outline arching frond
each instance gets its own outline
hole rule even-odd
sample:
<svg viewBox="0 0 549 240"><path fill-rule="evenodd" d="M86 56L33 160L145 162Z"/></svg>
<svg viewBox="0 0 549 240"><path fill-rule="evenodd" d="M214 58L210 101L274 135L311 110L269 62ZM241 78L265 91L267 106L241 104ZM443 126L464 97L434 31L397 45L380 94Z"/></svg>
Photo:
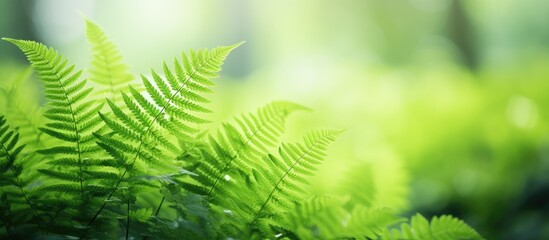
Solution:
<svg viewBox="0 0 549 240"><path fill-rule="evenodd" d="M86 81L80 79L81 71L76 71L74 65L69 65L69 61L56 51L37 42L11 39L4 39L19 47L23 52L36 70L44 86L45 97L48 101L44 115L49 121L40 130L44 133L61 141L58 145L39 150L38 152L56 160L50 162L50 168L40 170L41 173L57 180L78 183L79 187L78 199L83 203L89 202L94 196L87 188L87 184L100 184L95 176L89 172L101 171L107 174L117 174L114 169L107 169L101 166L94 166L85 162L97 157L102 150L96 145L93 133L100 132L104 125L97 113L103 106L85 98L91 93L92 89L86 87ZM80 205L80 210L83 218L90 210ZM43 194L55 197L54 193L46 192ZM67 192L60 192L61 195Z"/></svg>
<svg viewBox="0 0 549 240"><path fill-rule="evenodd" d="M381 239L386 240L392 240L390 239L398 240L402 239L419 240L429 239L434 240L453 240L457 239L464 240L481 240L483 239L476 231L461 220L448 215L444 215L439 217L435 217L429 222L426 218L419 214L412 217L409 224L405 223L400 226L400 230L394 229L385 231Z"/></svg>
<svg viewBox="0 0 549 240"><path fill-rule="evenodd" d="M128 92L122 94L124 108L119 107L115 102L107 100L113 115L99 114L103 120L112 132L104 135L96 135L101 141L97 143L110 154L120 165L124 166L124 170L116 182L112 191L107 196L107 200L111 198L122 182L127 182L132 186L132 181L127 181L125 177L130 174L139 176L139 166L145 164L149 176L173 170L175 159L183 150L173 142L194 142L193 136L199 131L198 126L208 121L199 116L210 111L202 105L209 101L201 95L212 92L211 88L214 84L211 79L215 78L220 70L224 60L232 50L241 44L220 47L210 50L191 51L187 54L183 53L181 60L175 59L172 71L165 62L163 66L163 77L155 71L151 71L152 78L142 77L146 92L142 93L130 86ZM94 222L105 207L108 201L105 201L89 222L88 226Z"/></svg>
<svg viewBox="0 0 549 240"><path fill-rule="evenodd" d="M214 84L210 79L215 77L227 55L239 45L235 45L208 50L192 51L188 54L182 54L182 60L174 60L174 70L169 69L168 65L164 62L163 69L164 78L152 70L152 79L142 76L143 83L146 88L146 93L141 93L131 86L129 92L122 95L126 107L131 112L127 113L109 99L108 103L115 117L108 117L101 114L102 119L112 130L113 134L101 137L101 145L115 158L124 162L129 165L133 165L137 161L142 161L146 163L164 165L169 161L175 159L175 155L181 151L177 145L173 144L170 140L179 139L186 141L192 141L192 137L198 130L197 126L208 121L198 115L210 111L201 105L207 101L201 94L212 92L210 88Z"/></svg>
<svg viewBox="0 0 549 240"><path fill-rule="evenodd" d="M213 146L211 153L205 153L206 157L201 161L199 166L196 170L197 174L195 178L201 183L203 189L202 194L209 196L222 195L224 191L231 191L226 186L226 179L231 177L235 171L243 171L248 172L261 165L261 157L268 153L280 143L280 139L285 129L285 122L288 115L295 111L307 109L305 107L291 102L281 101L275 101L257 110L256 114L244 114L234 119L236 124L224 123L222 128L215 137L209 137L210 145Z"/></svg>
<svg viewBox="0 0 549 240"><path fill-rule="evenodd" d="M231 223L229 229L237 229L243 226L260 231L264 237L272 233L269 229L270 219L278 217L294 207L295 203L303 201L308 183L306 178L315 174L317 165L321 163L325 155L328 145L336 139L341 131L329 130L321 130L312 132L305 137L303 143L283 143L279 149L278 157L270 154L264 158L262 167L251 170L251 175L246 179L236 178L231 185L234 191L227 191L227 195L219 201L219 206L232 212ZM248 222L248 226L241 224Z"/></svg>

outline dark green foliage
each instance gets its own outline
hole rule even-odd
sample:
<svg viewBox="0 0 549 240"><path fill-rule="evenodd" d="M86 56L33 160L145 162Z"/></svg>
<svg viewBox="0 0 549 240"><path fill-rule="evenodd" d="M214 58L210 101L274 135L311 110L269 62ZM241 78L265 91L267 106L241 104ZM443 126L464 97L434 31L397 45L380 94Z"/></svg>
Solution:
<svg viewBox="0 0 549 240"><path fill-rule="evenodd" d="M324 239L345 238L379 238L386 228L400 220L391 209L374 207L372 202L378 190L374 188L371 170L367 166L354 169L341 184L342 196L312 196L308 190L310 177L314 175L325 156L329 146L342 132L335 130L317 130L309 132L300 143L283 143L284 125L290 113L307 108L291 102L277 101L266 105L253 113L243 115L223 124L219 130L209 133L203 125L208 122L208 95L226 57L240 44L184 53L170 64L163 62L161 71L152 70L149 76L141 75L142 84L131 85L133 77L129 74L116 47L96 24L86 19L87 35L93 51L89 80L95 87L90 87L79 71L54 49L32 41L4 39L20 48L32 64L43 84L46 103L42 110L32 110L33 115L41 115L41 121L17 120L19 128L28 136L21 136L0 117L0 214L2 238L39 238L114 239L118 238L185 239L228 239L319 238ZM448 239L442 237L479 236L459 220L444 216L435 219L426 228L419 217L413 217L411 226L403 225L400 231L386 231L383 237L389 239L405 237ZM24 143L33 144L27 151Z"/></svg>
<svg viewBox="0 0 549 240"><path fill-rule="evenodd" d="M23 237L28 234L27 230L41 221L39 213L35 210L36 206L30 201L35 195L29 187L36 179L37 173L32 174L25 171L27 167L33 164L33 160L40 159L34 155L23 156L22 151L25 146L18 143L19 138L19 134L10 128L4 116L0 116L0 215L0 219L8 237Z"/></svg>

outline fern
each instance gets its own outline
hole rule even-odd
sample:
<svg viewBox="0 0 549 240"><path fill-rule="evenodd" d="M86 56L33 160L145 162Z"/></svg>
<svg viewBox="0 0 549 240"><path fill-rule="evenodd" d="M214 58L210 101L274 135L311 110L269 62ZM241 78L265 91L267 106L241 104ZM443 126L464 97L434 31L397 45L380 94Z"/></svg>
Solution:
<svg viewBox="0 0 549 240"><path fill-rule="evenodd" d="M48 101L44 115L49 121L45 126L40 128L42 132L60 140L62 144L39 150L38 152L51 158L49 169L39 169L39 172L63 183L44 188L44 194L54 199L66 194L79 196L77 201L69 202L65 211L77 210L80 214L72 217L79 222L83 222L89 215L89 203L99 197L105 195L105 192L97 192L97 186L91 192L87 185L101 186L104 181L111 181L117 178L116 171L107 167L103 162L96 158L101 150L95 143L94 132L100 131L103 125L97 113L103 106L91 100L85 100L93 89L85 87L87 81L79 79L82 71L74 71L74 65L69 66L68 61L54 50L37 42L11 39L4 39L19 47L27 57L37 71L44 85L45 96ZM61 224L74 225L70 219ZM55 190L52 195L51 190Z"/></svg>
<svg viewBox="0 0 549 240"><path fill-rule="evenodd" d="M284 124L288 115L297 110L303 110L307 108L291 102L277 101L279 102L273 102L259 109L256 114L245 114L240 117L234 119L236 124L224 123L222 129L217 133L217 137L210 137L209 140L212 150L204 153L207 157L204 158L196 170L196 180L201 184L199 193L209 196L223 195L223 191L227 190L226 185L227 181L235 171L242 170L248 172L255 167L259 167L257 158L270 152L270 150L279 144L280 138L284 131Z"/></svg>
<svg viewBox="0 0 549 240"><path fill-rule="evenodd" d="M401 221L394 213L391 209L366 207L361 204L353 205L353 209L348 209L348 202L354 200L347 197L344 198L331 196L314 197L302 203L299 203L293 211L289 212L286 221L279 221L280 227L291 230L299 239L344 239L353 238L360 239L366 237L370 239L374 239L378 237L386 227Z"/></svg>
<svg viewBox="0 0 549 240"><path fill-rule="evenodd" d="M453 217L446 215L439 217L434 217L430 222L421 215L417 214L412 217L409 224L402 224L399 231L395 229L391 230L386 230L381 238L389 240L394 239L399 239L422 240L428 239L433 240L453 240L457 239L464 240L479 240L483 239L477 232L462 221Z"/></svg>
<svg viewBox="0 0 549 240"><path fill-rule="evenodd" d="M114 102L120 103L121 99L119 95L121 91L129 91L129 83L134 79L133 75L129 73L128 66L123 63L121 54L113 42L109 40L109 39L105 32L95 23L88 19L85 19L86 27L86 34L88 41L91 45L93 56L89 70L90 75L89 80L94 83L99 85L99 90L95 92L95 94L109 98Z"/></svg>
<svg viewBox="0 0 549 240"><path fill-rule="evenodd" d="M25 151L31 151L39 149L43 143L44 139L41 139L42 133L39 128L43 123L43 108L37 105L39 104L38 98L29 92L33 93L32 89L25 86L26 81L28 81L32 72L32 68L28 68L23 71L17 73L17 79L7 86L0 86L0 93L3 93L5 98L4 102L8 107L2 110L5 114L5 118L8 119L13 127L18 129L20 136L19 142L26 145Z"/></svg>
<svg viewBox="0 0 549 240"><path fill-rule="evenodd" d="M292 234L301 239L347 239L351 238L361 239L365 238L372 239L377 239L383 232L385 228L404 220L396 215L398 207L394 208L388 208L386 204L378 205L378 201L380 193L377 189L380 185L376 184L377 176L374 174L385 174L382 172L373 172L373 164L363 162L361 163L352 165L342 176L340 181L335 185L338 187L337 196L326 195L322 196L316 196L304 202L300 202L293 210L288 213L286 218L276 221L279 227L285 229L289 229ZM382 186L385 188L395 186Z"/></svg>
<svg viewBox="0 0 549 240"><path fill-rule="evenodd" d="M208 122L206 120L196 115L196 113L205 113L210 111L200 105L208 101L199 94L210 92L210 87L214 84L208 79L215 77L215 72L219 71L222 62L229 52L236 46L222 47L210 51L204 50L196 52L191 52L190 56L183 54L183 66L175 59L174 64L175 71L171 71L166 64L163 65L166 81L153 70L152 72L153 80L142 76L143 82L147 89L147 93L139 93L135 88L131 87L129 93L122 94L126 106L131 112L126 113L112 101L107 101L116 118L109 118L100 113L102 120L112 129L112 134L100 136L101 141L100 145L106 149L114 158L127 164L129 168L141 160L146 163L166 165L166 160L173 159L182 151L178 147L169 141L175 139L186 141L193 140L192 135L198 132L197 125ZM154 101L148 101L149 96Z"/></svg>
<svg viewBox="0 0 549 240"><path fill-rule="evenodd" d="M293 207L295 203L303 200L306 193L305 188L307 184L306 177L314 174L316 170L316 165L320 164L329 145L341 132L330 130L319 130L311 133L306 136L303 143L282 144L279 150L279 156L269 154L263 158L262 166L251 170L249 177L242 169L240 175L231 180L231 191L226 191L225 195L219 198L219 205L224 213L228 214L226 226L224 227L229 235L234 234L245 236L249 234L259 234L264 237L271 237L275 234L270 227L272 219L282 218L285 212Z"/></svg>
<svg viewBox="0 0 549 240"><path fill-rule="evenodd" d="M293 211L289 212L285 222L280 222L280 227L291 230L295 236L301 239L326 238L335 238L339 233L339 231L342 227L342 221L348 217L347 211L341 207L342 200L332 196L316 196L297 204Z"/></svg>
<svg viewBox="0 0 549 240"><path fill-rule="evenodd" d="M130 86L130 92L122 94L125 106L130 112L126 112L109 99L107 101L115 117L114 119L100 113L101 117L113 133L97 137L101 140L98 144L102 147L118 162L125 168L106 199L110 199L128 174L138 175L143 173L135 165L146 164L153 166L161 166L165 169L155 169L163 171L169 170L178 154L182 152L179 146L172 143L173 139L184 142L192 142L192 136L198 132L197 125L208 122L196 114L211 112L200 104L207 103L207 99L200 95L211 92L210 87L214 85L210 79L215 77L227 55L239 45L221 47L211 50L192 51L188 54L182 53L182 66L178 60L174 60L174 71L170 70L167 64L163 64L164 79L153 70L151 80L142 75L143 83L146 89L146 93L140 93L134 88ZM106 201L97 211L88 224L89 227L103 210L107 203ZM155 172L150 167L147 172ZM148 100L149 96L153 101Z"/></svg>

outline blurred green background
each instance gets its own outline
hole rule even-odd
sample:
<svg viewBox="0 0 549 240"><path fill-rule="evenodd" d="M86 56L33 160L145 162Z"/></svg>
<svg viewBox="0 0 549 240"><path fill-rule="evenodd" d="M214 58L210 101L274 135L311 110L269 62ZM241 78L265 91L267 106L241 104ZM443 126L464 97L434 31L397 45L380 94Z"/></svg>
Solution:
<svg viewBox="0 0 549 240"><path fill-rule="evenodd" d="M79 12L99 23L117 44L134 73L148 73L151 66L158 69L164 59L169 61L183 50L245 42L226 62L213 103L215 122L226 120L235 114L250 111L270 101L281 99L296 101L315 110L311 113L296 114L290 124L287 139L292 141L311 128L328 127L348 129L335 145L314 184L314 191L318 193L338 192L334 184L350 169L363 163L371 164L379 191L378 204L400 209L404 216L419 212L427 216L449 214L462 218L488 239L549 239L549 17L549 1L537 0L428 0L254 1L250 0L184 1L167 0L85 1L63 0L40 1L0 0L0 36L36 40L56 48L80 68L88 67L91 56L84 34L84 25ZM14 73L28 65L22 53L4 41L0 46L0 86L7 89ZM30 95L36 95L37 80L27 86ZM9 108L7 100L3 99L0 109Z"/></svg>

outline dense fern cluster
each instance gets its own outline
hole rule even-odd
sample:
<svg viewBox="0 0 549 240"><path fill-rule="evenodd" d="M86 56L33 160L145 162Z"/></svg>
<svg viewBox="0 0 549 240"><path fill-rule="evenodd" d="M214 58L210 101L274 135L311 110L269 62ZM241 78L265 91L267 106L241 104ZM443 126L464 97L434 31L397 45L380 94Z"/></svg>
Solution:
<svg viewBox="0 0 549 240"><path fill-rule="evenodd" d="M297 143L282 142L286 120L291 113L308 109L298 104L284 101L273 102L252 113L242 115L224 124L216 131L208 132L203 125L208 122L208 98L224 59L240 44L184 53L170 63L163 62L161 71L153 70L148 75L141 75L141 83L136 83L115 46L95 23L86 20L87 36L92 48L93 56L87 78L54 49L32 41L4 39L20 48L32 64L44 87L46 105L26 110L30 117L24 119L0 117L0 187L1 191L0 214L2 238L99 238L214 239L312 239L354 238L383 239L482 239L476 232L460 221L448 216L433 219L430 223L420 215L413 217L410 224L402 224L399 231L394 225L403 221L393 210L371 204L375 194L370 180L357 183L357 176L369 172L359 167L341 183L343 193L339 196L313 196L307 190L309 177L315 174L330 145L342 131L325 129L312 131Z"/></svg>

